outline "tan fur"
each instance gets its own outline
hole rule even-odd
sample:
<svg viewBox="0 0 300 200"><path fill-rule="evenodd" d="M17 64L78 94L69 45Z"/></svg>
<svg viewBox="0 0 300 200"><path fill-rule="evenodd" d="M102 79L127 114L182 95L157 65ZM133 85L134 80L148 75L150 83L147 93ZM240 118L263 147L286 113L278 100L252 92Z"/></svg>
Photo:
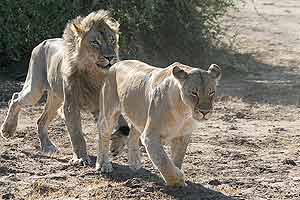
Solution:
<svg viewBox="0 0 300 200"><path fill-rule="evenodd" d="M181 167L191 133L197 122L202 122L208 112L212 110L217 81L221 76L221 69L216 65L211 65L208 71L195 68L179 63L175 63L164 69L154 67L138 61L130 60L117 63L110 70L110 74L107 76L100 95L100 114L98 124L100 128L99 140L97 146L97 157L96 168L107 173L113 170L110 162L108 145L112 128L117 119L116 117L121 113L132 127L128 143L128 156L129 164L132 169L136 169L140 168L142 164L140 155L138 142L140 138L152 162L159 170L164 179L168 185L176 186L180 186L184 185L184 176ZM172 159L169 158L162 146L163 143L171 144Z"/></svg>
<svg viewBox="0 0 300 200"><path fill-rule="evenodd" d="M83 136L81 128L80 109L84 109L92 113L97 118L99 110L99 93L102 86L105 75L110 66L118 60L118 30L119 24L110 15L108 11L100 10L92 13L85 17L78 17L72 20L67 24L63 35L63 39L59 38L46 40L38 45L32 52L28 73L22 91L14 94L12 98L6 118L1 127L1 133L3 137L11 136L16 129L19 111L26 105L34 105L40 98L44 91L48 91L48 96L44 111L38 120L37 125L41 146L42 152L50 152L57 151L56 147L50 140L48 136L48 126L52 119L56 116L58 108L63 104L63 110L67 128L69 132L73 148L73 162L78 162L89 163L89 159L86 150L85 140Z"/></svg>

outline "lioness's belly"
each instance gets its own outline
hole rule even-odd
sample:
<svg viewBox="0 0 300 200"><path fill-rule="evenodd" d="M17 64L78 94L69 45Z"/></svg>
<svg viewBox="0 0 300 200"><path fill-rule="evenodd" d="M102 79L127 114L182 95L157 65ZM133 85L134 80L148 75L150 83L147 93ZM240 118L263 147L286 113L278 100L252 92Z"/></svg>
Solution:
<svg viewBox="0 0 300 200"><path fill-rule="evenodd" d="M142 132L146 123L149 104L150 100L149 100L148 96L145 96L145 85L142 84L138 81L131 80L132 82L131 87L124 90L120 91L119 97L121 97L122 106L122 113L127 119L131 123L141 132Z"/></svg>

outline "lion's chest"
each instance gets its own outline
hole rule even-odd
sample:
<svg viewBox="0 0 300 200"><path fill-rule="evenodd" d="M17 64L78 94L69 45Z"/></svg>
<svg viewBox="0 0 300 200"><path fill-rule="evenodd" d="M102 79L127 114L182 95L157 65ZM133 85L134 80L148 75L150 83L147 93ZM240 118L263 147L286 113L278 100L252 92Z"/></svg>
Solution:
<svg viewBox="0 0 300 200"><path fill-rule="evenodd" d="M77 83L80 89L79 95L80 103L81 107L92 112L95 112L99 110L99 96L104 77L100 75L88 73L89 72L85 72L80 75Z"/></svg>

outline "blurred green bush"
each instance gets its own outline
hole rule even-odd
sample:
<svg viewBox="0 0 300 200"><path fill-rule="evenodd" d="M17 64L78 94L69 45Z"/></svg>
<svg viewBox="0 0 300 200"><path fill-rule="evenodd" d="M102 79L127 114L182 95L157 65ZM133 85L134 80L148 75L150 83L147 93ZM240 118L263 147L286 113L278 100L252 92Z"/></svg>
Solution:
<svg viewBox="0 0 300 200"><path fill-rule="evenodd" d="M156 64L172 62L176 60L188 64L200 64L207 53L208 49L212 47L212 41L222 34L220 27L217 20L224 15L227 9L235 5L235 0L127 0L29 0L1 0L0 9L0 71L17 71L21 69L13 67L23 65L25 71L33 48L42 41L48 38L61 37L66 22L78 15L85 15L94 10L101 9L106 9L111 10L114 16L121 24L121 56L125 59L141 59Z"/></svg>

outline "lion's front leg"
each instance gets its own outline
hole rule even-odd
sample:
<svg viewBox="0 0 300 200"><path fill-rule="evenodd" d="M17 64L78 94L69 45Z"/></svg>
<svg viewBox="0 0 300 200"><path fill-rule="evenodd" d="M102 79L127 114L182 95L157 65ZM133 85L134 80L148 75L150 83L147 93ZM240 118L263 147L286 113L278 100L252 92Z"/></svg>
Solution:
<svg viewBox="0 0 300 200"><path fill-rule="evenodd" d="M113 125L115 121L113 117L108 119L104 117L105 118L100 118L98 123L99 133L97 139L97 145L96 147L97 151L96 170L105 173L109 173L113 171L113 168L111 163L110 150L109 146L111 137L111 133Z"/></svg>
<svg viewBox="0 0 300 200"><path fill-rule="evenodd" d="M73 151L73 157L70 162L76 164L81 164L86 165L90 164L90 160L87 154L86 148L86 144L82 131L81 122L80 107L78 86L77 85L74 80L74 82L73 83L69 83L64 85L64 109L65 121L70 137L72 145Z"/></svg>
<svg viewBox="0 0 300 200"><path fill-rule="evenodd" d="M189 143L190 139L190 135L185 135L187 136L183 136L172 139L171 144L171 151L172 159L176 167L177 167L180 169L181 169L185 154L186 154L187 147Z"/></svg>
<svg viewBox="0 0 300 200"><path fill-rule="evenodd" d="M155 131L159 131L160 130L148 128L144 130L144 131L141 138L142 142L145 147L148 154L153 164L157 167L166 183L170 186L185 186L184 175L182 171L177 167L174 164L169 158L165 151L164 150L160 140L160 135Z"/></svg>

